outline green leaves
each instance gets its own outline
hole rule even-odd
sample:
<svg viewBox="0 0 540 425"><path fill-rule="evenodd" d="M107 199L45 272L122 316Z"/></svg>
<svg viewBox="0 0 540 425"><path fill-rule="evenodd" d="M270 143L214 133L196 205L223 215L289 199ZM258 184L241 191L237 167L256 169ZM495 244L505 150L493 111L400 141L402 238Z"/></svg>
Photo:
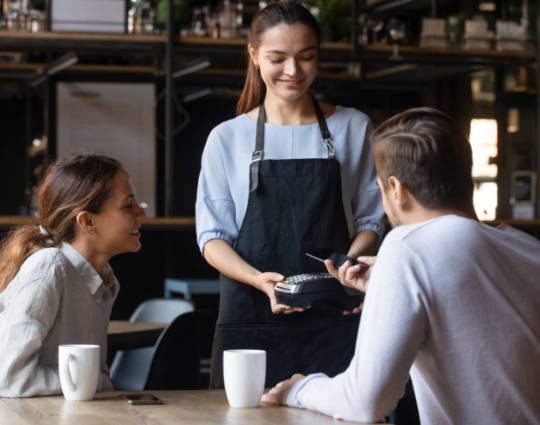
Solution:
<svg viewBox="0 0 540 425"><path fill-rule="evenodd" d="M319 9L319 22L322 27L335 28L350 20L351 7L349 2L346 0L317 0L317 6Z"/></svg>
<svg viewBox="0 0 540 425"><path fill-rule="evenodd" d="M174 20L181 24L189 24L191 21L192 11L190 7L185 0L174 0ZM168 10L168 0L160 0L159 4L157 5L156 10L155 22L159 24L165 25L167 20Z"/></svg>

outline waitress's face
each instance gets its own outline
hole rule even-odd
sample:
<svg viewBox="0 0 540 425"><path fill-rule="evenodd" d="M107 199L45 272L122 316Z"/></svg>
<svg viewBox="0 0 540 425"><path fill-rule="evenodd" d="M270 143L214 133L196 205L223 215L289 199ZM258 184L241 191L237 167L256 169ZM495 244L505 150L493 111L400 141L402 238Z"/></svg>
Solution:
<svg viewBox="0 0 540 425"><path fill-rule="evenodd" d="M249 46L251 61L260 68L261 76L269 92L285 100L296 100L305 93L315 78L317 71L317 40L313 31L308 26L301 24L287 25L283 23L268 29L263 35L260 46L256 51Z"/></svg>

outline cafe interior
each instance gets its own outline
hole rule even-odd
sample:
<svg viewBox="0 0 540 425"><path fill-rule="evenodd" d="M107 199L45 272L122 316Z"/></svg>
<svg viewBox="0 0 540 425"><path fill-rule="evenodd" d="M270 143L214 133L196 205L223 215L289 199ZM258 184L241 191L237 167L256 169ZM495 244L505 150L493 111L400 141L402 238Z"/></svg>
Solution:
<svg viewBox="0 0 540 425"><path fill-rule="evenodd" d="M73 152L98 153L118 159L129 173L137 192L137 201L146 214L140 230L141 251L116 256L109 261L122 288L112 308L108 330L107 362L118 392L148 392L162 399L166 406L135 406L108 401L98 394L92 403L65 404L61 396L40 400L0 401L0 424L108 423L332 423L332 419L312 412L265 406L257 410L230 411L223 393L208 391L213 340L220 302L219 272L204 259L197 243L195 209L202 153L212 128L233 117L246 77L248 32L254 15L274 1L240 0L1 0L0 23L0 237L18 226L40 223L36 196L49 162ZM451 116L469 140L473 151L474 208L480 220L493 227L503 222L540 239L540 190L536 180L540 169L540 104L539 33L540 11L537 0L298 0L315 16L322 30L317 75L310 89L318 100L363 111L375 127L399 112L416 107L433 107ZM386 421L400 425L420 423L411 384Z"/></svg>

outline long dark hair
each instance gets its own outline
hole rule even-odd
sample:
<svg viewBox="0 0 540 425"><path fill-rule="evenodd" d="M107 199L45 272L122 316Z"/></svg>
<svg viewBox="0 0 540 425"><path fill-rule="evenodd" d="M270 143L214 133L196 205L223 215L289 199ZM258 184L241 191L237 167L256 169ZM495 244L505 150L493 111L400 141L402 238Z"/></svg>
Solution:
<svg viewBox="0 0 540 425"><path fill-rule="evenodd" d="M89 154L66 157L58 160L49 167L38 194L38 206L41 225L49 235L42 233L38 225L27 225L16 228L0 243L0 295L13 279L26 259L31 255L41 249L49 247L58 247L63 241L71 242L75 235L76 218L79 212L85 211L95 214L101 213L104 202L111 196L116 175L122 167L121 163L114 159L98 155Z"/></svg>
<svg viewBox="0 0 540 425"><path fill-rule="evenodd" d="M293 25L298 23L303 24L312 29L316 37L318 48L320 41L320 28L315 18L304 6L297 2L289 0L285 0L278 3L274 3L259 11L255 16L252 22L250 30L249 42L252 48L259 49L263 34L269 29L280 24ZM259 71L250 59L248 51L248 58L246 82L236 110L237 115L249 112L263 102L266 92L266 88Z"/></svg>

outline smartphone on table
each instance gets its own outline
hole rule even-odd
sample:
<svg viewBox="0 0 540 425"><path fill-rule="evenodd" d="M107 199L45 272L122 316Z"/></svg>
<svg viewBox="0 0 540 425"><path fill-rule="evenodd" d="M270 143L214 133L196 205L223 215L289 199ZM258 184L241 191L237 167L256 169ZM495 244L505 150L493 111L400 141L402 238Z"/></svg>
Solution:
<svg viewBox="0 0 540 425"><path fill-rule="evenodd" d="M133 405L152 405L163 404L163 402L158 398L151 394L121 394L119 397L125 401Z"/></svg>
<svg viewBox="0 0 540 425"><path fill-rule="evenodd" d="M327 259L331 260L336 268L340 268L345 262L349 261L351 265L355 265L360 264L361 268L361 271L368 269L370 266L367 264L359 262L356 260L343 254L338 253L330 249L326 248L322 248L307 252L306 255L319 261L323 262Z"/></svg>

